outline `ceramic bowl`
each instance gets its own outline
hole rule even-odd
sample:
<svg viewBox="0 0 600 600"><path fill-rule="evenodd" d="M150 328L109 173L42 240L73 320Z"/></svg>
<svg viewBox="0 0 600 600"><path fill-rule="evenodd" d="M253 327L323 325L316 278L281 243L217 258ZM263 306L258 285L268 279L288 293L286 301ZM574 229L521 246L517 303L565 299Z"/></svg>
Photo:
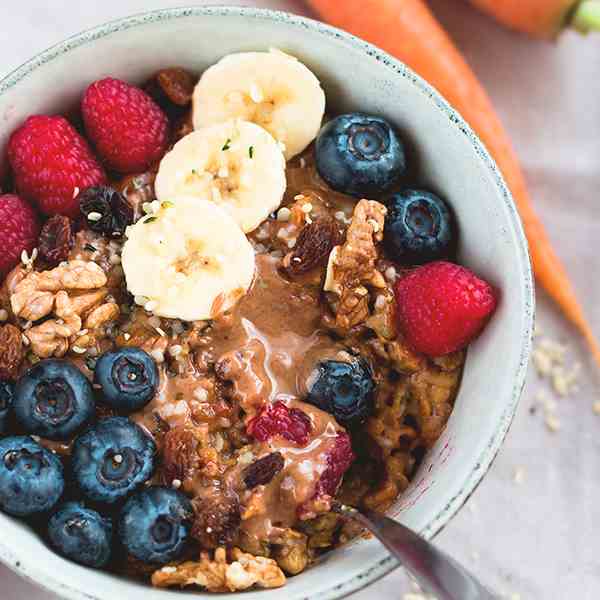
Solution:
<svg viewBox="0 0 600 600"><path fill-rule="evenodd" d="M446 431L425 459L411 486L389 513L428 538L444 526L468 498L487 471L508 430L522 390L531 343L534 303L532 278L526 241L513 201L493 160L465 122L436 91L401 63L363 41L321 23L283 13L247 8L200 7L157 11L115 21L72 37L32 59L0 82L0 148L4 151L9 134L31 113L55 113L75 104L90 81L109 75L140 83L160 67L178 65L200 72L227 53L277 47L301 58L317 75L325 87L330 111L359 110L383 115L396 124L411 145L415 180L443 194L453 205L461 227L460 260L502 291L498 311L483 335L470 348L460 392ZM0 514L0 559L24 576L63 597L78 600L175 600L182 592L153 589L140 583L78 566L51 552L34 532L16 520ZM244 600L264 600L275 597L291 600L340 598L378 579L398 565L375 540L357 542L329 554L306 572L289 580L285 589L244 593Z"/></svg>

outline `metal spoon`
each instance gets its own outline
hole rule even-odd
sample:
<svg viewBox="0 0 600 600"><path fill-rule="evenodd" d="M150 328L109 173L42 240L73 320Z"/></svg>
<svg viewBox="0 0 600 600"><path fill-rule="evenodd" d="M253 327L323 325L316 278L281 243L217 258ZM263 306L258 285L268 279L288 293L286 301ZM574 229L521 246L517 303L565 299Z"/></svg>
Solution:
<svg viewBox="0 0 600 600"><path fill-rule="evenodd" d="M335 503L332 510L345 517L355 520L375 535L415 578L423 591L434 596L439 600L498 600L498 597L489 592L486 588L453 559L405 526L385 516L369 511L362 513L351 507Z"/></svg>

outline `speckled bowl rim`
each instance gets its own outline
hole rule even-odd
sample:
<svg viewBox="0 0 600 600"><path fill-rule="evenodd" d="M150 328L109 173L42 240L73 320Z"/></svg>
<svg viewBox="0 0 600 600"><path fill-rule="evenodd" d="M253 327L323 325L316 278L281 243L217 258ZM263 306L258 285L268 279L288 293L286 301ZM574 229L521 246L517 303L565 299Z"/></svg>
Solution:
<svg viewBox="0 0 600 600"><path fill-rule="evenodd" d="M496 164L481 141L465 121L432 86L405 65L378 48L344 31L311 19L280 11L249 7L227 6L205 6L162 9L141 13L109 22L74 35L42 52L16 69L0 81L0 96L44 65L74 49L113 34L147 24L189 17L206 16L234 16L283 23L342 41L378 60L396 76L405 77L424 94L437 110L445 114L452 126L458 128L468 139L476 152L494 177L496 186L501 193L515 234L525 299L525 327L522 333L519 366L510 401L500 419L496 430L481 455L473 461L474 466L466 478L459 492L447 502L434 519L420 533L427 538L433 537L446 525L473 493L489 469L501 446L513 420L525 382L532 342L535 306L534 284L526 237L510 192ZM77 589L58 579L39 581L35 578L35 567L30 571L28 565L36 562L35 557L24 559L18 556L0 541L0 561L26 579L52 592L74 600L104 600L92 593ZM311 600L335 600L362 589L395 569L398 565L396 560L389 556L367 567L344 582L311 596Z"/></svg>

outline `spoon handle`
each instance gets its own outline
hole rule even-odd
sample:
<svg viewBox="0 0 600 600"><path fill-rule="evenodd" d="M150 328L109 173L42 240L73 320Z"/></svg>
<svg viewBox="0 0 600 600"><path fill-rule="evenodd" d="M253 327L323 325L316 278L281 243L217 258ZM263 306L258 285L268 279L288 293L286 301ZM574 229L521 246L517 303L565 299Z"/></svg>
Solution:
<svg viewBox="0 0 600 600"><path fill-rule="evenodd" d="M408 570L415 578L420 586L425 592L434 596L439 600L498 600L497 596L492 594L457 562L405 526L389 518L370 511L360 512L345 507L340 512L358 521L373 533L384 545Z"/></svg>

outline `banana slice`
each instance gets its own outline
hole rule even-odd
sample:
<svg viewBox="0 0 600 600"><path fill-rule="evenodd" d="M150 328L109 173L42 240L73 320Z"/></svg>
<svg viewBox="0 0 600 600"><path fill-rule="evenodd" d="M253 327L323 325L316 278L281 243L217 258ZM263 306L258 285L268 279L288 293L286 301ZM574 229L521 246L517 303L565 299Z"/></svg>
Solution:
<svg viewBox="0 0 600 600"><path fill-rule="evenodd" d="M180 195L190 195L203 200L211 200L228 211L245 232L250 232L266 219L272 211L279 207L286 188L285 159L276 141L267 131L255 124L236 119L199 129L182 138L161 161L155 183L156 196L162 200L170 200Z"/></svg>
<svg viewBox="0 0 600 600"><path fill-rule="evenodd" d="M204 72L194 91L193 98L193 123L195 129L236 117L256 123L269 131L285 148L285 155L288 160L305 149L316 136L320 128L325 109L325 95L317 78L307 67L294 57L277 50L266 52L252 52L227 55Z"/></svg>
<svg viewBox="0 0 600 600"><path fill-rule="evenodd" d="M255 267L253 248L232 217L215 204L183 195L172 202L163 202L158 212L146 217L126 229L127 239L122 250L122 262L128 290L135 296L137 302L156 315L190 321L211 319L233 306L246 292L252 283Z"/></svg>

